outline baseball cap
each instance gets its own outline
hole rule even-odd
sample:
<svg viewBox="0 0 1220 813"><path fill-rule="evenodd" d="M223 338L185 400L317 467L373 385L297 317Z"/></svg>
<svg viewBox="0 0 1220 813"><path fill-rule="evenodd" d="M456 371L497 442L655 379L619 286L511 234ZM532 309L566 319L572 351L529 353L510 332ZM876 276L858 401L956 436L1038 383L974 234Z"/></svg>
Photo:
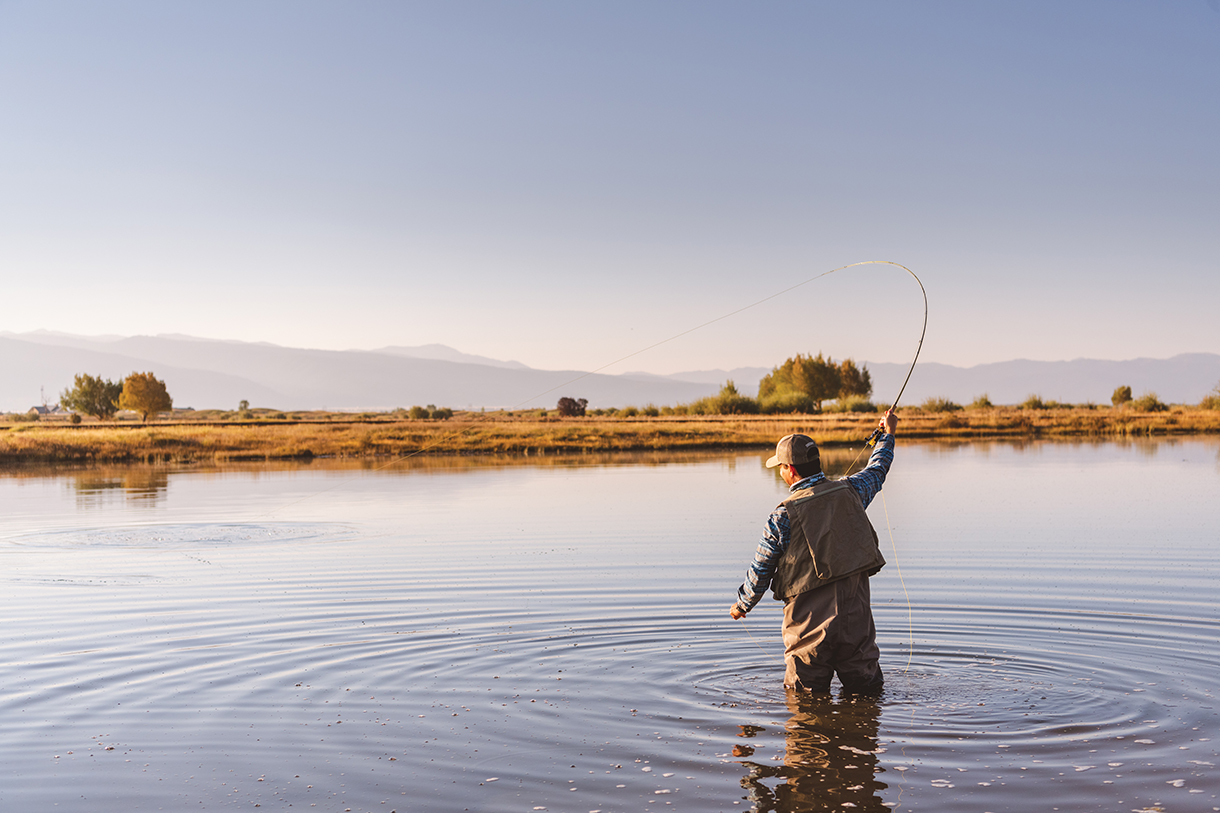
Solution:
<svg viewBox="0 0 1220 813"><path fill-rule="evenodd" d="M811 462L820 462L820 454L816 442L811 438L802 434L791 434L784 437L777 443L775 455L767 460L766 465L769 468L777 467L781 464L794 465L799 465Z"/></svg>

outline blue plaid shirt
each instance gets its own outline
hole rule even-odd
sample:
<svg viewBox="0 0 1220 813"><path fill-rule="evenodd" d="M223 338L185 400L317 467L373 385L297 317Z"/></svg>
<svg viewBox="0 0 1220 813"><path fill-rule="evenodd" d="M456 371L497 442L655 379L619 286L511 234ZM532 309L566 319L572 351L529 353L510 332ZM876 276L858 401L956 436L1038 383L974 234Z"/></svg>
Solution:
<svg viewBox="0 0 1220 813"><path fill-rule="evenodd" d="M790 542L790 525L786 506L781 503L772 513L768 520L743 584L738 590L737 607L744 612L751 610L765 594L773 578L779 561L786 552ZM881 489L893 459L894 435L882 433L865 469L845 479L852 485L866 509ZM806 488L826 479L822 472L794 483L790 488L790 493Z"/></svg>

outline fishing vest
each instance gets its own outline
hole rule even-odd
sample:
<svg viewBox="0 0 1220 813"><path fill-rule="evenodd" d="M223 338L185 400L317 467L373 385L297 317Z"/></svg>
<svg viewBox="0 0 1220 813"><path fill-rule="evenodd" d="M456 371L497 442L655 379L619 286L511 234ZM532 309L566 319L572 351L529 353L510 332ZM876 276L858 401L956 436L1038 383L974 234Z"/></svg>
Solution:
<svg viewBox="0 0 1220 813"><path fill-rule="evenodd" d="M800 489L782 503L787 509L790 526L790 545L777 566L771 585L775 599L785 601L799 594L861 572L872 576L886 564L879 550L878 538L866 514L859 495L848 482L823 480L807 488Z"/></svg>

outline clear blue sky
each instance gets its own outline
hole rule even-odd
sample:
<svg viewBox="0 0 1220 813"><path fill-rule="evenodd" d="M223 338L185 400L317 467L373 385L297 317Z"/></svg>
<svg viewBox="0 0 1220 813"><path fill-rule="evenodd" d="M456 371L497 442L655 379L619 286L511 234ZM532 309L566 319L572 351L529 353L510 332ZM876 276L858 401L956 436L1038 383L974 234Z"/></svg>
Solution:
<svg viewBox="0 0 1220 813"><path fill-rule="evenodd" d="M124 335L170 333L337 349L433 343L546 368L591 368L841 264L887 258L913 268L929 290L931 317L924 359L962 365L1010 359L1126 358L1220 351L1220 2L601 2L293 2L0 2L0 264L6 305L0 329ZM909 360L922 314L917 286L899 270L873 267L837 275L621 365L658 372L777 363L798 350L878 361Z"/></svg>

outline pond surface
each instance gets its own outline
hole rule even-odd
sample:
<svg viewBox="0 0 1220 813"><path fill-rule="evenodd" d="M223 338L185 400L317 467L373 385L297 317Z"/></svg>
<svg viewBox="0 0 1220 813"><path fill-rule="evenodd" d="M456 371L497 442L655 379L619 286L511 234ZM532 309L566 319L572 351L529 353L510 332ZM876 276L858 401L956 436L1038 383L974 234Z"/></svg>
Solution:
<svg viewBox="0 0 1220 813"><path fill-rule="evenodd" d="M556 459L494 464L466 459L217 469L149 467L0 472L0 809L116 811L266 808L338 811L657 811L661 810L1220 811L1216 693L1220 685L1220 443L1216 439L1086 444L902 444L888 482L869 511L890 563L871 584L888 687L877 702L787 697L782 686L779 603L767 599L742 624L727 615L767 514L787 490L762 463L768 453Z"/></svg>

